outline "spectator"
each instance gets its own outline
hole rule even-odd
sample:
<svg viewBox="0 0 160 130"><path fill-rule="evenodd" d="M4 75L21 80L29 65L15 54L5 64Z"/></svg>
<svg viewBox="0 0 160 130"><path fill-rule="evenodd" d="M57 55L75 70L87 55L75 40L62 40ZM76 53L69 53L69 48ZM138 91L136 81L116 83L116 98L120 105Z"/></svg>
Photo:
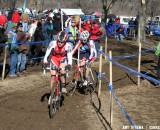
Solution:
<svg viewBox="0 0 160 130"><path fill-rule="evenodd" d="M12 29L12 20L13 10L11 11L9 11L7 19L8 19L8 21L7 32L11 31Z"/></svg>
<svg viewBox="0 0 160 130"><path fill-rule="evenodd" d="M53 27L54 25L53 34L53 39L56 40L56 36L61 30L61 17L60 13L56 13L54 17L53 18Z"/></svg>
<svg viewBox="0 0 160 130"><path fill-rule="evenodd" d="M120 26L116 31L115 39L119 40L123 40L124 38L125 33L124 32L124 27L122 26Z"/></svg>
<svg viewBox="0 0 160 130"><path fill-rule="evenodd" d="M74 20L74 16L70 15L72 16L69 16L65 22L65 28L66 28L71 25L71 22L73 18Z"/></svg>
<svg viewBox="0 0 160 130"><path fill-rule="evenodd" d="M116 24L120 24L120 20L119 16L115 18L115 22Z"/></svg>
<svg viewBox="0 0 160 130"><path fill-rule="evenodd" d="M0 11L0 18L1 24L2 22L5 27L4 26L5 30L7 28L7 24L8 20L6 16L6 15L3 14L3 10L1 13Z"/></svg>
<svg viewBox="0 0 160 130"><path fill-rule="evenodd" d="M35 44L33 45L31 50L33 55L34 55L35 58L39 58L36 60L35 61L33 64L34 66L34 64L39 65L40 61L41 63L41 58L39 57L42 57L42 50L43 42L38 43L40 44ZM34 41L36 42L45 40L44 39L42 30L42 26L41 22L38 22L37 25L37 27L34 34Z"/></svg>
<svg viewBox="0 0 160 130"><path fill-rule="evenodd" d="M30 26L30 27L29 31L28 31L30 35L31 41L34 41L34 39L33 35L35 32L37 25L38 21L39 20L35 18L33 21L33 22Z"/></svg>
<svg viewBox="0 0 160 130"><path fill-rule="evenodd" d="M5 31L3 23L0 22L0 44L3 44L7 42L7 38L8 40L6 33L5 35ZM0 46L0 55L1 57L1 53L3 52L3 46Z"/></svg>
<svg viewBox="0 0 160 130"><path fill-rule="evenodd" d="M100 37L103 33L102 32L102 28L101 27L98 19L96 19L94 24L92 26L91 30L91 34L90 39L94 40L95 45L96 49L97 53L99 49L100 44L99 46L100 42Z"/></svg>
<svg viewBox="0 0 160 130"><path fill-rule="evenodd" d="M135 33L135 22L132 17L131 19L128 23L129 27L129 36L131 36L132 37Z"/></svg>
<svg viewBox="0 0 160 130"><path fill-rule="evenodd" d="M135 30L135 35L139 34L138 33L138 28L139 20L139 16L137 14L135 21L134 20Z"/></svg>
<svg viewBox="0 0 160 130"><path fill-rule="evenodd" d="M20 21L20 16L18 12L18 10L17 10L13 13L12 17L12 21L13 23L17 23L17 25Z"/></svg>
<svg viewBox="0 0 160 130"><path fill-rule="evenodd" d="M81 19L81 21L78 21L76 24L77 29L81 32L87 29L84 28L85 21L84 23L84 19ZM81 24L81 25L80 26L80 24Z"/></svg>
<svg viewBox="0 0 160 130"><path fill-rule="evenodd" d="M10 69L9 76L12 77L17 77L16 72L17 69L16 68L18 61L18 51L17 36L16 32L17 28L17 24L16 23L12 23L12 29L10 32L9 30L8 37L9 50L10 56Z"/></svg>
<svg viewBox="0 0 160 130"><path fill-rule="evenodd" d="M53 40L53 30L54 30L52 18L48 17L46 22L44 23L43 32L43 33L45 40L49 40L47 41ZM47 49L49 43L47 43L46 46Z"/></svg>
<svg viewBox="0 0 160 130"><path fill-rule="evenodd" d="M26 11L23 15L22 13L20 20L21 19L23 27L22 31L27 32L28 30L28 24L30 23L30 19L29 12Z"/></svg>
<svg viewBox="0 0 160 130"><path fill-rule="evenodd" d="M22 44L19 44L18 60L17 69L17 76L20 76L21 73L27 73L26 68L26 60L27 60L26 56L29 50L29 44L24 44L25 43L24 42L28 41L29 37L29 34L22 31L23 25L22 27L22 23L18 23L17 26L17 42L20 43L24 43Z"/></svg>
<svg viewBox="0 0 160 130"><path fill-rule="evenodd" d="M72 46L71 44L72 48L76 43L77 39L78 41L79 32L77 27L76 26L76 20L74 19L71 20L71 25L69 25L66 29L67 34L68 32L68 41L71 42Z"/></svg>
<svg viewBox="0 0 160 130"><path fill-rule="evenodd" d="M45 18L43 16L41 19L42 27L43 27L45 22Z"/></svg>
<svg viewBox="0 0 160 130"><path fill-rule="evenodd" d="M157 71L157 79L160 80L160 42L159 42L156 48L155 54L158 56ZM159 88L160 84L157 84L156 82L157 88L158 86Z"/></svg>
<svg viewBox="0 0 160 130"><path fill-rule="evenodd" d="M86 30L90 33L91 33L92 23L92 19L89 19L85 22L87 23L83 23L85 24L83 25Z"/></svg>
<svg viewBox="0 0 160 130"><path fill-rule="evenodd" d="M115 28L116 30L115 25L115 20L114 22L113 18L110 18L106 27L106 31L107 35L110 35L115 34Z"/></svg>

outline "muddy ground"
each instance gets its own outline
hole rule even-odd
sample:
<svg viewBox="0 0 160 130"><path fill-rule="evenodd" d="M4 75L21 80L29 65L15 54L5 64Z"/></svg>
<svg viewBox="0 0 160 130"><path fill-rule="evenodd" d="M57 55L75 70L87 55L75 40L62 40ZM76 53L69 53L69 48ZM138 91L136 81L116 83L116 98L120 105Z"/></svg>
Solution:
<svg viewBox="0 0 160 130"><path fill-rule="evenodd" d="M63 104L61 108L57 113L53 119L49 119L48 111L47 98L49 90L48 88L49 84L49 71L46 78L42 76L41 66L36 66L32 67L28 66L29 74L22 74L20 77L12 79L7 76L5 80L0 82L0 130L51 130L49 129L58 130L109 130L111 129L116 130L131 129L131 125L122 112L117 104L115 99L113 97L113 118L112 127L109 125L110 121L110 93L108 87L108 83L102 78L102 91L100 97L98 98L96 92L93 96L93 103L90 103L90 99L88 95L85 95L77 91L72 97L66 96L64 94L64 99ZM160 126L160 88L156 87L154 83L147 80L141 77L141 85L137 87L137 76L136 76L120 67L113 65L113 87L116 95L120 102L123 107L135 124L144 129L147 130L151 129L151 126ZM108 50L112 50L113 56L118 56L134 54L138 52L137 42L132 40L116 41L111 38L108 41ZM154 54L154 52L149 52L147 53L142 53L142 57L141 70L142 73L147 73L149 76L156 77L157 58ZM137 71L137 60L138 56L125 59L115 59L120 63ZM142 43L142 49L149 49L149 47L155 47L157 38L153 36L150 41L146 43ZM107 78L109 78L109 66L107 62L104 61L103 70L106 74ZM92 69L97 72L98 68L98 60ZM71 85L69 78L68 80L69 83L68 88L69 90ZM155 44L147 44L151 42ZM70 74L73 72L73 68Z"/></svg>

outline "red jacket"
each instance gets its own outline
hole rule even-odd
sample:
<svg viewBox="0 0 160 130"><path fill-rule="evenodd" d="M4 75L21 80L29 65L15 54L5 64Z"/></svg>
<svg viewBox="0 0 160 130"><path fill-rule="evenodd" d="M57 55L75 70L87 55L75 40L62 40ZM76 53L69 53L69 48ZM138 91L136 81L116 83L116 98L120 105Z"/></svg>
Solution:
<svg viewBox="0 0 160 130"><path fill-rule="evenodd" d="M93 24L91 30L91 35L90 39L94 39L93 40L99 39L102 34L103 34L101 30L100 31L101 26L99 25Z"/></svg>
<svg viewBox="0 0 160 130"><path fill-rule="evenodd" d="M91 24L84 23L84 25L83 25L85 29L89 32L91 32Z"/></svg>
<svg viewBox="0 0 160 130"><path fill-rule="evenodd" d="M20 16L17 11L13 14L12 18L12 22L17 23L21 22L20 21Z"/></svg>
<svg viewBox="0 0 160 130"><path fill-rule="evenodd" d="M7 21L8 21L6 16L3 14L1 15L0 16L0 24L4 24L3 25L7 23Z"/></svg>

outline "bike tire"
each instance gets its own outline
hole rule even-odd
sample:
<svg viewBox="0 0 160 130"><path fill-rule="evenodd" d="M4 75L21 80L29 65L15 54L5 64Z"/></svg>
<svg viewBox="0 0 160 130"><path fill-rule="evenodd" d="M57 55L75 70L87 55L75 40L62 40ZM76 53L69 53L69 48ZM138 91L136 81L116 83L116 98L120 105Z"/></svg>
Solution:
<svg viewBox="0 0 160 130"><path fill-rule="evenodd" d="M55 86L55 85L59 85L57 84L53 85L52 87L51 92L49 99L50 97L49 104L50 104L49 107L49 114L50 118L53 118L57 111L58 109L59 111L60 105L60 97L59 90L56 89L59 87ZM58 90L58 94L59 95L55 94L57 93ZM57 100L57 95L58 97L58 98Z"/></svg>
<svg viewBox="0 0 160 130"><path fill-rule="evenodd" d="M78 79L77 74L79 73L75 72L73 76L72 82L73 86L69 93L70 97L71 95L72 97L75 92L77 88L78 83ZM73 80L74 80L74 81L73 82Z"/></svg>
<svg viewBox="0 0 160 130"><path fill-rule="evenodd" d="M88 90L86 90L89 96L90 101L92 104L93 94L94 92L95 94L96 90L96 86L98 85L98 81L97 74L96 72L91 70L89 73L88 80L89 78L89 83L87 84L87 88L86 89Z"/></svg>

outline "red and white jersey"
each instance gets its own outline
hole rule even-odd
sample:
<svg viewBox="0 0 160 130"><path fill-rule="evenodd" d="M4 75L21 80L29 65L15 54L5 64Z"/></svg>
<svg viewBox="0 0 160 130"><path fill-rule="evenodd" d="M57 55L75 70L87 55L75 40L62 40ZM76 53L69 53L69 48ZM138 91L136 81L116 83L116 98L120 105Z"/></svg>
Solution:
<svg viewBox="0 0 160 130"><path fill-rule="evenodd" d="M51 54L52 55L51 60L53 60L55 58L62 59L66 57L67 57L68 61L68 64L72 65L72 49L71 51L72 48L70 44L71 43L67 43L61 48L59 48L57 44L57 41L51 41L47 49L44 59L44 63L47 63L48 56Z"/></svg>
<svg viewBox="0 0 160 130"><path fill-rule="evenodd" d="M95 45L93 40L89 40L87 43L83 43L79 40L72 52L72 56L79 48L80 50L80 54L82 52L86 53L85 52L89 51L90 53L89 59L92 59L93 57L97 58L97 52L95 48Z"/></svg>

